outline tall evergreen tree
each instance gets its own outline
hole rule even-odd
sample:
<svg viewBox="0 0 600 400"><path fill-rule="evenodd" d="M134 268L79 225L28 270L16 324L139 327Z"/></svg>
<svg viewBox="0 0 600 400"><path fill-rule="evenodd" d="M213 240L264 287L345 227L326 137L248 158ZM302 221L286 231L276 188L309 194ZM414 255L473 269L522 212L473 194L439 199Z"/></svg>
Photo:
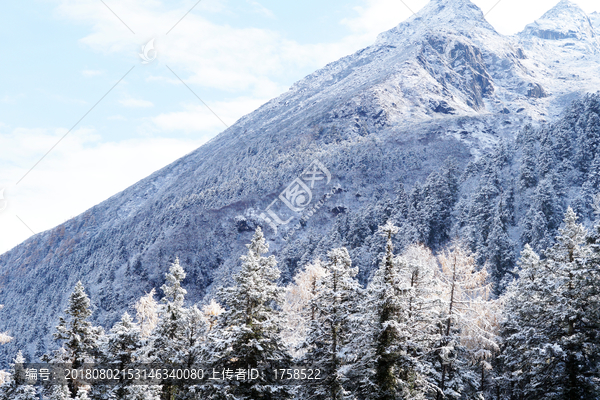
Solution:
<svg viewBox="0 0 600 400"><path fill-rule="evenodd" d="M536 350L544 340L541 334L536 333L540 309L538 291L542 283L545 272L541 264L540 258L534 250L527 244L521 254L515 273L519 277L509 284L503 298L505 304L504 315L500 331L503 341L500 358L504 374L502 378L503 392L512 399L537 398L531 395L537 395L541 393L533 393L528 386L530 380L536 378L536 372L531 365L538 364ZM543 390L543 386L538 386L540 391Z"/></svg>
<svg viewBox="0 0 600 400"><path fill-rule="evenodd" d="M354 346L362 351L360 360L351 367L356 371L357 379L361 381L358 390L362 399L379 399L383 400L404 399L423 399L426 383L421 374L422 370L419 358L422 354L420 341L423 331L416 330L415 321L423 319L417 302L424 299L411 297L411 290L418 290L422 271L412 269L404 259L399 259L393 255L392 236L398 232L398 228L389 223L379 229L387 242L385 253L375 274L367 289L367 298L362 308L362 334L356 336ZM408 274L412 274L411 279L407 279Z"/></svg>
<svg viewBox="0 0 600 400"><path fill-rule="evenodd" d="M545 292L548 310L553 310L552 314L547 315L546 322L552 322L548 334L553 343L562 349L562 360L552 360L549 365L557 364L554 379L561 387L557 389L558 397L571 400L596 397L598 393L591 377L596 368L593 361L600 350L600 345L597 341L597 332L598 320L591 321L589 317L597 316L600 305L597 295L599 289L598 270L589 262L590 248L586 244L587 231L582 225L578 224L576 215L570 207L564 217L563 227L559 231L556 245L547 251L545 265L555 276L555 280Z"/></svg>
<svg viewBox="0 0 600 400"><path fill-rule="evenodd" d="M533 128L531 126L527 126L524 130L523 136L523 147L520 166L519 181L519 189L523 191L536 186L538 182L536 156L536 148L535 143L530 132Z"/></svg>
<svg viewBox="0 0 600 400"><path fill-rule="evenodd" d="M234 277L235 286L224 288L221 293L227 309L221 314L219 324L211 331L209 359L217 370L228 368L234 371L240 370L274 368L287 366L291 359L281 337L283 319L279 310L282 303L285 289L276 284L280 274L275 256L264 257L268 250L268 245L259 226L248 246L248 253L241 257L242 265L240 272ZM289 387L263 380L255 381L248 380L237 383L200 387L198 391L204 393L202 398L211 399L231 398L240 399L263 399L267 400L284 399L291 396Z"/></svg>
<svg viewBox="0 0 600 400"><path fill-rule="evenodd" d="M93 326L89 319L92 314L90 307L90 301L85 291L83 284L79 281L76 285L69 299L68 306L65 312L69 318L68 320L62 317L60 319L54 335L55 339L63 342L62 348L55 352L51 362L71 364L71 368L75 369L80 368L85 362L93 362L98 353L99 339L103 332L102 328ZM79 388L78 384L71 380L68 384L71 396L76 396Z"/></svg>
<svg viewBox="0 0 600 400"><path fill-rule="evenodd" d="M186 310L184 306L185 296L187 292L181 285L186 276L184 269L180 264L178 257L171 264L169 268L169 272L165 274L166 283L161 287L164 294L159 314L159 320L154 332L151 342L153 347L150 353L152 361L160 363L164 365L175 365L182 362L182 356L185 351L184 324ZM163 395L167 400L172 400L179 390L178 386L171 384L165 384L163 387Z"/></svg>
<svg viewBox="0 0 600 400"><path fill-rule="evenodd" d="M537 251L550 247L553 243L552 235L558 229L563 211L561 198L557 194L562 192L558 188L553 175L548 175L548 178L541 181L537 187L530 202L529 209L522 224L524 227L521 237L521 241L528 244Z"/></svg>
<svg viewBox="0 0 600 400"><path fill-rule="evenodd" d="M316 318L312 321L306 341L307 350L304 359L307 364L311 364L320 369L325 379L320 386L312 387L307 387L303 395L307 399L340 400L350 398L350 394L344 387L346 377L343 372L343 367L348 361L356 357L355 349L347 347L355 333L356 321L356 312L361 291L359 283L355 278L358 272L358 268L353 268L348 251L344 248L339 248L329 251L326 267L327 274L319 280L317 294L311 302L316 311Z"/></svg>
<svg viewBox="0 0 600 400"><path fill-rule="evenodd" d="M22 381L18 377L16 366L20 364L21 365L25 363L25 359L20 350L10 366L10 374L3 384L0 387L0 400L37 400L39 396L37 389L33 386Z"/></svg>
<svg viewBox="0 0 600 400"><path fill-rule="evenodd" d="M503 279L507 273L512 271L514 267L515 259L513 252L514 244L509 237L507 224L503 218L502 200L501 198L496 208L494 217L492 229L488 238L487 248L485 250L485 256L486 262L494 279L497 292L501 292L504 288L505 284Z"/></svg>
<svg viewBox="0 0 600 400"><path fill-rule="evenodd" d="M120 319L105 336L100 347L100 361L110 366L111 368L125 371L136 368L138 363L144 362L144 348L147 344L147 338L142 337L141 330L139 326L132 320L127 312ZM135 384L129 380L123 379L115 385L95 385L88 394L94 399L145 400L160 400L160 386L139 385Z"/></svg>
<svg viewBox="0 0 600 400"><path fill-rule="evenodd" d="M586 229L578 223L576 214L569 207L554 246L546 251L546 260L540 261L531 248L526 247L520 263L519 280L512 284L507 295L505 321L503 325L504 346L502 360L506 370L505 379L507 389L515 399L565 399L569 400L598 397L598 384L594 377L598 370L598 311L600 304L598 297L599 287L598 268L593 261L590 245L586 243Z"/></svg>

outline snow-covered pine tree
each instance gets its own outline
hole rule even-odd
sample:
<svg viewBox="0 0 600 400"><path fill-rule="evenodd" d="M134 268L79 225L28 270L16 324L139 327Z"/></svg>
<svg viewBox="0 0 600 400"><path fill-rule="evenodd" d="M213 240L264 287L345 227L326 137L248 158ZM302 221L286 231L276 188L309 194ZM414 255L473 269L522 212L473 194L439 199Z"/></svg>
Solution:
<svg viewBox="0 0 600 400"><path fill-rule="evenodd" d="M37 389L33 386L19 380L17 377L16 365L23 364L25 363L25 359L23 356L21 351L19 351L10 366L10 374L4 383L0 387L0 400L37 400L39 396Z"/></svg>
<svg viewBox="0 0 600 400"><path fill-rule="evenodd" d="M546 259L544 263L553 273L555 280L544 287L545 309L547 313L544 326L553 345L561 349L561 356L551 360L546 364L553 370L553 381L556 386L557 398L572 400L597 397L598 393L591 378L597 368L593 360L600 350L600 343L598 342L597 321L590 321L590 317L597 315L600 304L598 297L600 290L598 283L598 271L589 262L590 248L586 243L587 230L577 222L577 217L572 209L568 208L555 245L546 251Z"/></svg>
<svg viewBox="0 0 600 400"><path fill-rule="evenodd" d="M560 224L560 219L564 209L561 206L562 201L556 193L560 193L556 186L552 174L548 174L547 178L540 181L531 199L528 211L522 224L524 228L521 237L521 241L530 245L535 250L539 252L553 244L553 240L552 236Z"/></svg>
<svg viewBox="0 0 600 400"><path fill-rule="evenodd" d="M546 272L541 265L540 259L536 252L526 243L514 273L519 277L511 282L502 298L505 306L500 331L503 341L499 358L503 370L502 383L502 392L513 399L528 399L531 393L526 387L531 378L536 376L529 363L536 364L537 354L535 349L539 347L543 336L536 334L537 316L540 312L539 298L538 293L543 277Z"/></svg>
<svg viewBox="0 0 600 400"><path fill-rule="evenodd" d="M185 309L182 324L183 329L181 339L181 346L182 350L178 362L185 368L197 367L202 360L202 356L207 343L207 335L210 328L210 324L207 320L204 313L195 305Z"/></svg>
<svg viewBox="0 0 600 400"><path fill-rule="evenodd" d="M154 362L167 366L181 363L186 352L185 344L185 317L187 311L184 306L184 302L187 291L181 286L181 282L185 279L186 274L177 257L171 264L169 268L169 272L165 274L166 283L161 288L164 294L161 300L161 305L159 315L159 320L151 338L152 349L149 353L150 359ZM172 399L179 390L179 388L171 384L165 384L163 387L163 396L168 399Z"/></svg>
<svg viewBox="0 0 600 400"><path fill-rule="evenodd" d="M127 312L122 317L103 338L100 348L100 355L99 360L104 364L110 365L111 369L117 369L121 371L125 371L136 368L138 363L144 361L144 348L148 340L142 336L140 327L132 320ZM159 400L160 386L135 385L130 381L126 379L120 381L115 385L96 385L90 389L89 394L93 399L111 399L136 400L140 399L155 400Z"/></svg>
<svg viewBox="0 0 600 400"><path fill-rule="evenodd" d="M356 333L357 321L357 311L361 296L361 287L355 278L358 272L358 268L353 268L351 260L346 248L337 248L328 252L328 261L325 268L327 272L317 283L317 295L313 298L311 305L315 311L315 318L311 322L306 341L307 349L302 361L320 369L325 378L319 386L312 386L306 387L303 395L305 399L341 400L350 398L350 393L344 389L345 376L343 370L344 365L350 360L354 359L359 352L357 348L347 347Z"/></svg>
<svg viewBox="0 0 600 400"><path fill-rule="evenodd" d="M425 221L425 211L423 208L423 202L424 198L423 193L423 189L421 184L418 180L413 186L408 197L408 207L406 228L402 229L411 236L408 239L410 243L425 243L429 232L423 231L429 228Z"/></svg>
<svg viewBox="0 0 600 400"><path fill-rule="evenodd" d="M412 227L417 233L417 237L413 238L413 242L422 242L432 248L438 248L449 240L452 226L452 211L458 199L458 170L455 160L449 157L439 171L435 171L430 174L422 187L416 185L411 193L409 217ZM381 226L387 219L379 222Z"/></svg>
<svg viewBox="0 0 600 400"><path fill-rule="evenodd" d="M439 328L441 308L443 307L443 286L439 276L438 261L429 248L421 244L411 244L399 258L405 290L406 290L405 299L407 303L408 315L407 323L411 337L411 350L414 357L419 360L417 365L419 373L424 376L428 383L421 383L425 393L434 392L438 383L431 378L436 360L432 363L430 355L435 352L436 345L440 343L442 335Z"/></svg>
<svg viewBox="0 0 600 400"><path fill-rule="evenodd" d="M515 399L543 398L548 399L577 399L598 398L598 383L593 379L598 370L598 315L600 307L598 296L600 289L597 266L594 265L592 247L586 243L586 229L578 223L576 214L569 207L554 246L546 251L546 259L541 261L527 245L520 261L519 280L513 283L507 292L505 317L502 328L504 343L501 359L505 370L504 378L505 390Z"/></svg>
<svg viewBox="0 0 600 400"><path fill-rule="evenodd" d="M416 327L412 324L417 318L417 304L412 302L411 289L407 276L413 272L418 280L418 272L410 270L405 260L400 260L393 255L392 236L398 232L398 228L389 222L379 229L387 242L386 249L379 266L367 289L367 298L361 306L362 332L355 337L352 344L360 351L360 359L351 367L359 383L357 391L361 399L373 399L388 400L403 399L407 400L424 399L425 383L420 374L421 370L419 358L420 348L419 338L412 336L417 332L410 329Z"/></svg>
<svg viewBox="0 0 600 400"><path fill-rule="evenodd" d="M55 339L63 342L61 349L55 351L53 357L48 357L53 363L66 363L71 364L71 368L75 369L80 367L87 362L93 362L98 353L99 339L104 333L102 328L96 327L88 320L92 314L90 300L85 291L83 284L79 280L70 296L67 309L65 311L69 319L61 317L56 328L57 332L54 335ZM76 396L79 388L76 382L72 381L68 384L71 396Z"/></svg>
<svg viewBox="0 0 600 400"><path fill-rule="evenodd" d="M514 269L515 257L513 253L514 245L509 236L507 222L503 217L504 212L503 207L504 206L502 198L500 198L494 213L491 231L487 240L487 247L485 250L485 261L492 275L495 286L496 292L499 293L503 291L506 284L503 280L506 274Z"/></svg>
<svg viewBox="0 0 600 400"><path fill-rule="evenodd" d="M587 321L585 321L589 328L589 335L595 338L595 344L600 343L600 248L600 212L597 212L596 224L587 239L587 242L590 248L590 254L588 264L590 273L588 275L589 283L586 288L587 294L591 304L595 303L593 307L588 307ZM593 353L589 355L589 361L593 375L592 382L596 391L600 396L600 350L597 344Z"/></svg>
<svg viewBox="0 0 600 400"><path fill-rule="evenodd" d="M524 139L520 168L519 181L519 189L523 191L536 186L538 179L537 175L535 142L530 133L533 128L529 125L524 128L522 135Z"/></svg>
<svg viewBox="0 0 600 400"><path fill-rule="evenodd" d="M478 190L473 195L469 209L468 221L466 225L466 237L471 249L478 250L480 258L480 263L484 263L484 254L487 248L490 235L494 226L494 217L501 191L497 184L497 176L498 170L495 175L484 182L481 182Z"/></svg>
<svg viewBox="0 0 600 400"><path fill-rule="evenodd" d="M537 158L536 162L538 171L540 178L544 178L548 174L555 169L558 162L554 149L554 145L552 141L552 134L548 128L543 128L539 135L540 144L539 149L537 154Z"/></svg>
<svg viewBox="0 0 600 400"><path fill-rule="evenodd" d="M110 330L105 336L100 349L100 362L114 364L116 368L123 369L131 367L136 361L136 353L142 346L141 334L139 326L133 322L133 321L127 312L122 317Z"/></svg>
<svg viewBox="0 0 600 400"><path fill-rule="evenodd" d="M209 334L208 357L217 371L228 368L233 371L255 369L287 368L291 359L281 337L283 318L279 309L282 303L285 289L277 285L280 274L275 256L264 257L268 250L268 245L259 226L248 246L248 254L241 256L242 264L240 272L234 276L235 285L222 289L221 294L227 309L221 314L219 323ZM291 397L291 388L264 379L235 382L227 381L220 385L207 385L193 389L201 394L201 399L263 399L267 400L284 399Z"/></svg>
<svg viewBox="0 0 600 400"><path fill-rule="evenodd" d="M48 396L44 396L43 399L46 400L72 400L68 386L64 385L54 385L50 388L50 392Z"/></svg>

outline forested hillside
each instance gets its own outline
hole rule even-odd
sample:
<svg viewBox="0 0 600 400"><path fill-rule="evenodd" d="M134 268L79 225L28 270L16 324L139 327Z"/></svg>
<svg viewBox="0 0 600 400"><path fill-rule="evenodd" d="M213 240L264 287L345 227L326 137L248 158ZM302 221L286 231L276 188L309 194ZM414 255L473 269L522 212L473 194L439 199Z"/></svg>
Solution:
<svg viewBox="0 0 600 400"><path fill-rule="evenodd" d="M310 399L595 399L600 397L600 224L591 232L578 223L576 213L568 207L553 246L538 253L526 244L504 295L493 297L488 267L478 268L474 254L457 239L435 254L423 244L412 244L401 254L395 254L392 239L400 229L389 222L376 231L386 244L370 282L363 288L356 278L358 271L345 247L333 248L297 272L293 283L283 287L276 284L280 275L275 256L268 256L268 246L260 227L255 232L233 285L219 290L218 299L201 308L186 301L185 272L177 258L169 267L160 304L154 298L154 290L137 302L135 319L127 313L107 332L89 322L91 304L82 284L77 282L55 336L61 347L42 358L48 362L83 370L96 362L114 371L132 371L150 365L167 375L153 382L140 378L94 381L88 377L40 388L37 376L17 380L15 371L25 361L20 352L15 358L12 375L0 387L0 397L15 400L35 400L41 392L49 399ZM167 380L168 375L175 371L193 371L194 378ZM196 378L199 368L205 368L208 377Z"/></svg>
<svg viewBox="0 0 600 400"><path fill-rule="evenodd" d="M186 307L208 305L222 287L232 286L255 230L260 227L280 270L275 284L285 286L318 260L326 264L331 251L352 264L349 285L360 293L375 284L387 240L379 234L379 228L391 222L399 231L390 238L396 253L402 255L420 246L429 250L438 267L454 242L479 274L485 271L486 302L511 291L519 259L527 244L546 263L546 250L557 244L560 226L570 206L586 229L591 230L599 208L600 136L600 60L597 15L587 16L577 5L564 0L517 36L502 36L486 21L482 12L468 0L433 0L416 15L380 36L373 45L332 63L294 84L289 90L243 118L202 147L64 224L32 237L0 257L0 328L15 338L0 349L3 360L13 359L20 349L26 360L37 360L58 347L52 335L70 301L68 295L79 280L92 300L89 322L108 331L130 311L138 299L163 284L165 267L178 258L185 269ZM453 387L455 374L428 350L445 348L453 333L451 329L425 338L431 369L418 372L419 394L428 385ZM299 358L305 350L294 347L304 340L284 332L289 341L283 350ZM439 322L442 299L426 317ZM306 174L317 165L322 181L309 181ZM472 378L476 362L463 360ZM290 223L276 223L269 210ZM371 365L369 357L354 362ZM428 357L414 355L421 363ZM314 328L301 328L306 335Z"/></svg>

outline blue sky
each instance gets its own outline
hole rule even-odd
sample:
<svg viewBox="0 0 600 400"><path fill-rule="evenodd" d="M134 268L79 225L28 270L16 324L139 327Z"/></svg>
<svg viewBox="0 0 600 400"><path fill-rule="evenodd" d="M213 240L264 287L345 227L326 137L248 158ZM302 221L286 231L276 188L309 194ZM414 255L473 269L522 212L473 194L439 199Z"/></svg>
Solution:
<svg viewBox="0 0 600 400"><path fill-rule="evenodd" d="M197 2L185 0L32 0L5 2L0 17L0 34L4 39L0 69L0 186L8 203L0 202L0 254L37 232L49 229L82 212L196 148L223 130L225 126L168 70L167 65L229 125L270 99L285 91L296 81L326 64L372 43L380 32L392 28L425 5L427 0L339 0L294 2L277 0L202 0L180 23L173 27ZM500 33L516 33L550 8L558 1L538 0L524 2L515 0L474 0ZM127 76L29 173L32 166L128 72ZM144 66L139 56L143 45L154 38L157 58ZM600 9L593 0L578 1L587 13Z"/></svg>

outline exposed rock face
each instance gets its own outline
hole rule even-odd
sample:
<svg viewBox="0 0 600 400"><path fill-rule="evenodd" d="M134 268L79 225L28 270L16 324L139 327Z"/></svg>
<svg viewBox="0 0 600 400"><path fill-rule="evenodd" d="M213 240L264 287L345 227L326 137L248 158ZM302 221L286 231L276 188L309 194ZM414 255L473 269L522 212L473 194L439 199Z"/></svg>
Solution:
<svg viewBox="0 0 600 400"><path fill-rule="evenodd" d="M534 84L530 84L527 94L528 97L533 98L538 98L536 99L547 97L548 95L541 85L536 83Z"/></svg>

